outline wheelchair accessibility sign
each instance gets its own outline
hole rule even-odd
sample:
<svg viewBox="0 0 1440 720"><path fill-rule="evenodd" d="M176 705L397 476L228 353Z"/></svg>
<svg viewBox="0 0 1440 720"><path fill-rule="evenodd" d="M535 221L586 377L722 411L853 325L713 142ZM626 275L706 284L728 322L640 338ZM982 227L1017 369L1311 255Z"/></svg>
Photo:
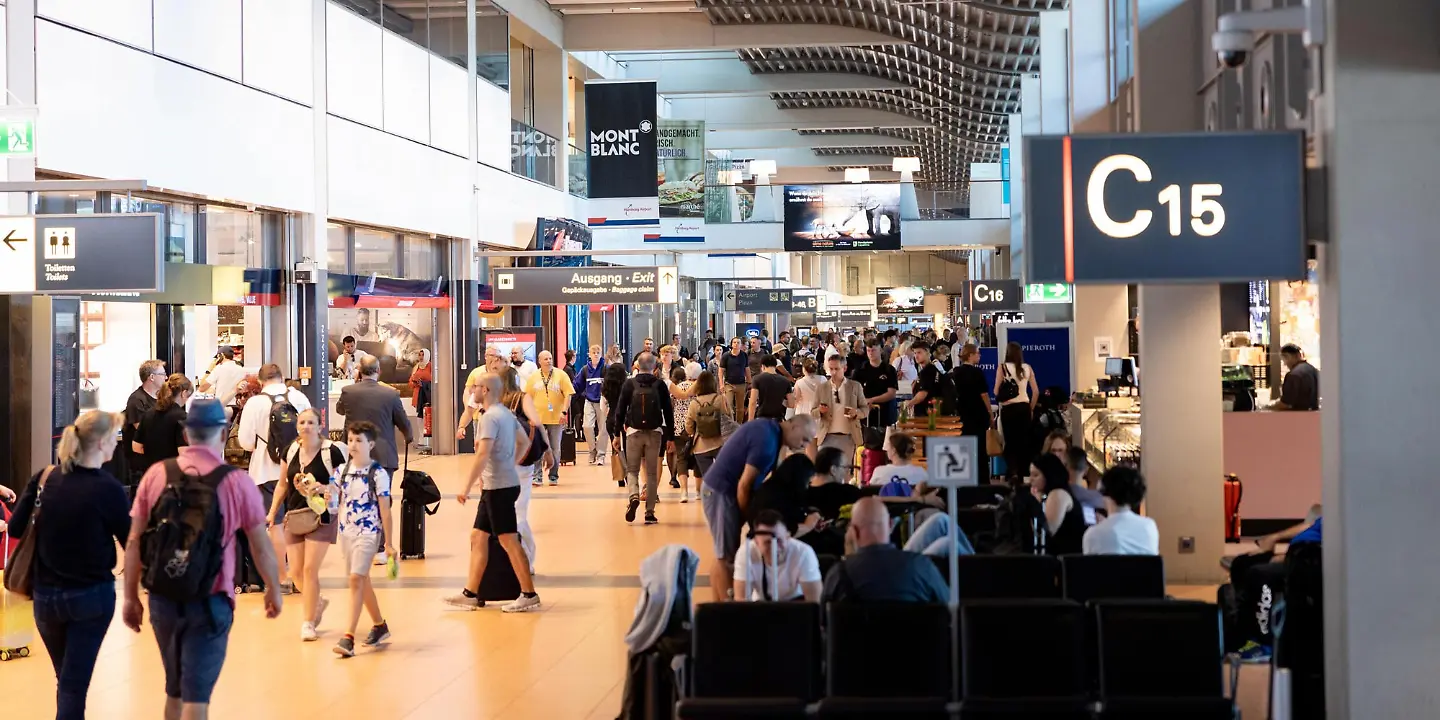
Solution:
<svg viewBox="0 0 1440 720"><path fill-rule="evenodd" d="M976 464L978 460L978 451L977 438L972 436L928 436L926 440L926 460L929 484L939 487L953 487L974 486L977 481Z"/></svg>

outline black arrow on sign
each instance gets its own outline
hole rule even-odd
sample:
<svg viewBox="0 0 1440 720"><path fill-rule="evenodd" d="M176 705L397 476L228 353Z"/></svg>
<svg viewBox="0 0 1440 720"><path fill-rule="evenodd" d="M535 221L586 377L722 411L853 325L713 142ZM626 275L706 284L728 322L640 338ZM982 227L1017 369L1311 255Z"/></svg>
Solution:
<svg viewBox="0 0 1440 720"><path fill-rule="evenodd" d="M667 283L673 281L674 277L672 273L667 272L663 276Z"/></svg>
<svg viewBox="0 0 1440 720"><path fill-rule="evenodd" d="M19 242L28 242L28 238L18 238L14 237L15 232L12 228L0 242L2 242L12 251L16 250L14 243Z"/></svg>

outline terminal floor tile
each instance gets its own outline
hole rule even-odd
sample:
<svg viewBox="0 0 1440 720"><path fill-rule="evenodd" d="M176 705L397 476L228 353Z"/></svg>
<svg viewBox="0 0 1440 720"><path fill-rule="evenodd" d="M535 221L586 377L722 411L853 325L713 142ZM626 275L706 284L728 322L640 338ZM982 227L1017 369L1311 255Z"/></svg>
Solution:
<svg viewBox="0 0 1440 720"><path fill-rule="evenodd" d="M212 718L319 717L363 713L372 718L469 718L502 720L615 718L627 670L623 641L639 592L639 561L663 545L682 542L702 555L700 585L706 585L710 543L698 501L679 504L679 492L662 483L658 526L623 523L624 496L601 467L563 466L560 486L535 488L530 513L538 547L536 585L545 606L541 612L505 616L495 607L473 612L448 609L440 600L463 585L474 504L461 508L454 499L470 457L428 457L411 464L432 474L446 496L439 513L429 519L426 560L405 560L398 580L385 580L383 567L374 569L378 597L394 637L380 650L361 648L355 658L341 660L331 652L349 602L337 547L328 554L320 577L330 604L318 642L300 642L299 596L287 596L282 617L266 621L260 595L240 595L226 664L210 708ZM118 611L99 658L89 697L89 718L156 718L163 714L163 674L151 631L134 634L121 624ZM38 637L29 657L0 664L0 692L7 718L44 718L54 714L54 674ZM1245 717L1264 717L1266 673L1263 667L1246 667L1240 684ZM1172 587L1176 596L1214 600L1214 587ZM359 636L368 630L368 618L362 614Z"/></svg>

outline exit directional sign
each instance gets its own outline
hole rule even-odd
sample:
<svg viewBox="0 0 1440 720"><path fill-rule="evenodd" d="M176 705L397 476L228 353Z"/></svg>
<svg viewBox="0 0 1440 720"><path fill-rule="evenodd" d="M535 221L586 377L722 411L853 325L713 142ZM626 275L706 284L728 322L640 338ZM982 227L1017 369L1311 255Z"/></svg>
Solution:
<svg viewBox="0 0 1440 720"><path fill-rule="evenodd" d="M1060 304L1072 302L1071 285L1062 283L1037 283L1026 285L1024 295L1026 303L1043 304Z"/></svg>

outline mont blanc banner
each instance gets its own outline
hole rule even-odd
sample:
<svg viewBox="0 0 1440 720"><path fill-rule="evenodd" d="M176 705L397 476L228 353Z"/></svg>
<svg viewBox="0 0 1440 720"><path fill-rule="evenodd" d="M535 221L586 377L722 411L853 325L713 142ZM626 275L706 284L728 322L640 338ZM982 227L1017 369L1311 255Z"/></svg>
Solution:
<svg viewBox="0 0 1440 720"><path fill-rule="evenodd" d="M660 206L660 233L645 233L644 242L673 243L703 243L704 239L706 173L705 140L705 121L659 119L658 160L658 190Z"/></svg>
<svg viewBox="0 0 1440 720"><path fill-rule="evenodd" d="M602 228L654 226L659 224L660 216L656 179L657 151L656 82L614 81L586 81L586 136L588 163L589 226Z"/></svg>

